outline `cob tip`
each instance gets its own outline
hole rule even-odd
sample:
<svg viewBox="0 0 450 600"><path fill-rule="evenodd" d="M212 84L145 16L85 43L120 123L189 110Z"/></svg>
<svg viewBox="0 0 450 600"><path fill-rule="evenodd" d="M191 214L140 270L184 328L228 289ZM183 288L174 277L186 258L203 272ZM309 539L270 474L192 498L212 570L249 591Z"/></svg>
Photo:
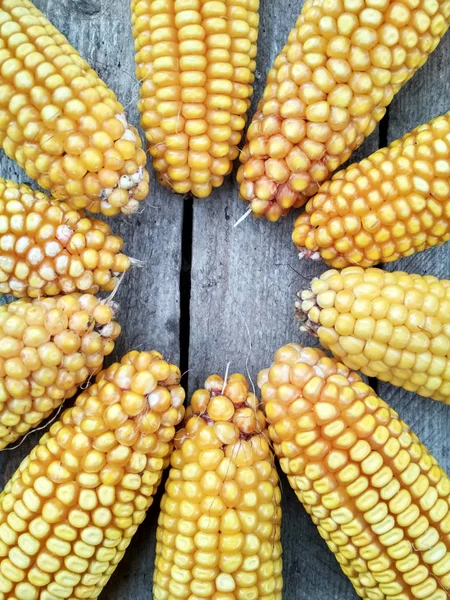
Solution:
<svg viewBox="0 0 450 600"><path fill-rule="evenodd" d="M108 188L103 188L99 195L101 212L106 215L110 213L115 207L120 206L121 212L128 215L135 213L138 209L139 201L144 199L148 193L149 189L149 176L143 166L138 166L137 170L130 174L123 174L115 186ZM121 123L124 128L124 132L120 139L124 141L131 142L136 145L138 140L138 136L128 122L125 113L115 114L115 118ZM128 198L125 197L127 192Z"/></svg>
<svg viewBox="0 0 450 600"><path fill-rule="evenodd" d="M0 293L33 298L78 292L83 293L111 292L118 285L120 276L137 262L123 253L123 239L114 234L108 224L103 221L86 216L84 212L71 208L67 202L57 200L22 184L0 178L0 229L3 233L0 263Z"/></svg>
<svg viewBox="0 0 450 600"><path fill-rule="evenodd" d="M297 299L296 310L302 329L317 334L323 347L329 350L350 368L361 371L364 375L385 381L427 397L449 403L450 393L449 360L450 281L429 275L410 274L400 271L387 272L381 269L352 266L341 270L331 269L312 280L310 288L300 292Z"/></svg>
<svg viewBox="0 0 450 600"><path fill-rule="evenodd" d="M319 191L306 205L306 211L296 219L292 239L297 248L318 251L326 264L337 269L355 265L367 268L380 263L390 262L445 243L450 239L450 233L446 208L450 195L449 179L450 175L449 156L450 111L412 130L386 147L379 149L366 158L336 173L321 185Z"/></svg>
<svg viewBox="0 0 450 600"><path fill-rule="evenodd" d="M105 356L111 354L115 341L120 334L120 325L113 319L118 309L116 304L107 300L101 301L92 294L70 294L39 299L20 299L0 307L0 360L2 364L0 379L0 450L15 441L31 429L36 427L68 398L73 397L78 388L101 370Z"/></svg>
<svg viewBox="0 0 450 600"><path fill-rule="evenodd" d="M314 237L314 232L315 228L312 226L310 214L304 212L296 218L292 235L292 240L296 247L298 252L298 256L300 260L307 259L316 261L321 259L320 249Z"/></svg>
<svg viewBox="0 0 450 600"><path fill-rule="evenodd" d="M295 303L295 314L296 318L299 322L300 331L316 336L318 335L318 330L320 326L319 317L320 310L316 300L317 296L311 288L300 290L297 294L297 299Z"/></svg>
<svg viewBox="0 0 450 600"><path fill-rule="evenodd" d="M244 201L249 202L254 217L264 217L271 222L275 222L288 213L291 208L299 208L307 202L308 196L301 192L296 192L286 183L277 183L278 169L276 159L269 159L264 166L264 160L248 156L245 147L240 156L241 164L238 170L237 176L240 198ZM309 197L316 191L317 186L309 191ZM274 174L270 175L270 168L275 170Z"/></svg>
<svg viewBox="0 0 450 600"><path fill-rule="evenodd" d="M234 443L239 444L243 441L249 441L253 437L263 433L265 426L264 416L258 407L259 402L257 397L249 389L248 382L244 376L236 373L231 375L225 379L217 374L211 375L206 379L204 388L198 390L193 394L190 407L186 410L186 425L190 418L196 416L203 420L205 424L214 428L219 439L225 446ZM221 437L219 430L218 422L229 422L233 427L227 427L230 436ZM188 429L179 431L181 442L188 433Z"/></svg>
<svg viewBox="0 0 450 600"><path fill-rule="evenodd" d="M97 383L102 391L101 400L107 404L104 420L111 429L123 428L124 436L121 442L128 446L141 443L140 451L151 454L157 452L152 439L156 436L162 445L160 457L168 460L170 453L170 446L175 434L175 428L181 421L184 415L184 406L185 392L180 384L181 374L179 367L166 361L161 353L155 350L147 351L134 350L127 353L120 361L115 363L97 375Z"/></svg>

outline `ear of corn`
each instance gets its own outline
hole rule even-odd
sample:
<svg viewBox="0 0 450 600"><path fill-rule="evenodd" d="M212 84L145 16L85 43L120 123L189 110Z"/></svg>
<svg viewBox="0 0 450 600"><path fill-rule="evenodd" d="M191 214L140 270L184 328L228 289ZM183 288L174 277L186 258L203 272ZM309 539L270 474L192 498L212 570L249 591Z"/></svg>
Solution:
<svg viewBox="0 0 450 600"><path fill-rule="evenodd" d="M221 185L225 176L231 172L232 162L238 155L238 147L246 121L246 114L249 107L255 68L259 0L132 0L131 4L138 79L142 82L139 109L142 115L142 124L160 183L181 194L190 192L200 198L208 196L213 188Z"/></svg>
<svg viewBox="0 0 450 600"><path fill-rule="evenodd" d="M450 543L448 535L450 524L450 480L418 438L390 407L355 373L317 349L303 348L297 344L290 344L276 351L274 365L260 373L258 380L269 425L269 432L282 468L295 492L360 597L369 600L381 600L388 598L399 600L446 600L450 586Z"/></svg>
<svg viewBox="0 0 450 600"><path fill-rule="evenodd" d="M78 387L101 370L104 357L111 353L114 347L114 341L120 333L120 326L113 320L114 308L105 304L92 295L70 294L66 296L36 300L22 299L0 307L0 450L38 425L68 398L74 395Z"/></svg>
<svg viewBox="0 0 450 600"><path fill-rule="evenodd" d="M97 598L117 566L150 505L170 455L175 428L183 416L184 391L179 385L180 373L177 367L164 361L158 352L131 352L98 376L97 382L79 396L74 407L67 410L22 463L0 496L0 599L53 600L57 598Z"/></svg>
<svg viewBox="0 0 450 600"><path fill-rule="evenodd" d="M3 0L0 9L0 143L6 154L24 168L28 175L59 199L69 200L75 208L86 208L90 211L113 215L121 211L128 214L137 210L138 201L144 199L148 192L148 174L145 170L146 156L136 129L128 124L123 108L114 94L59 32L29 0Z"/></svg>
<svg viewBox="0 0 450 600"><path fill-rule="evenodd" d="M318 336L323 347L332 351L335 356L350 368L359 370L365 374L446 403L450 402L450 280L439 280L435 277L401 272L390 273L376 268L347 267L341 271L330 270L313 280L309 289L299 292L296 307L302 330L310 332Z"/></svg>
<svg viewBox="0 0 450 600"><path fill-rule="evenodd" d="M130 266L130 259L121 252L123 241L119 236L113 235L109 226L101 221L85 217L82 212L71 209L66 203L56 201L28 187L0 178L0 293L11 294L17 297L39 297L79 291L90 293L113 290L117 283L117 275L126 271Z"/></svg>
<svg viewBox="0 0 450 600"><path fill-rule="evenodd" d="M240 157L243 163L238 172L241 198L250 203L255 216L265 216L273 222L293 208L300 206L316 193L321 182L329 178L335 169L349 158L351 154L374 129L396 92L425 62L447 30L450 20L450 1L443 0L359 2L351 0L307 0L286 44L268 75L267 85L255 116L248 130L246 145Z"/></svg>
<svg viewBox="0 0 450 600"><path fill-rule="evenodd" d="M277 474L267 439L264 416L259 409L257 397L248 391L248 383L242 375L234 374L225 382L218 376L211 376L206 380L205 389L199 389L193 395L183 428L177 433L166 490L161 503L157 540L153 595L154 600L198 599L225 600L281 600L282 574L280 535L280 493Z"/></svg>
<svg viewBox="0 0 450 600"><path fill-rule="evenodd" d="M388 262L444 243L450 239L450 112L418 127L386 148L377 151L366 159L343 170L322 185L317 195L308 202L305 212L296 219L293 235L293 240L300 252L300 257L321 256L327 263L336 268L352 265L370 266L379 262Z"/></svg>

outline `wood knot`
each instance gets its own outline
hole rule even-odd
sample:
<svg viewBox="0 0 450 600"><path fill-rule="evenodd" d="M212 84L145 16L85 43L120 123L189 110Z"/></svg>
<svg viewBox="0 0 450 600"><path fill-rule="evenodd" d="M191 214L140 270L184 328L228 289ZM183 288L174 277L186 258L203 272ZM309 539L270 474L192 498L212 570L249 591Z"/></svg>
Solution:
<svg viewBox="0 0 450 600"><path fill-rule="evenodd" d="M73 12L81 13L83 15L89 17L94 17L102 13L104 0L63 0L62 5Z"/></svg>

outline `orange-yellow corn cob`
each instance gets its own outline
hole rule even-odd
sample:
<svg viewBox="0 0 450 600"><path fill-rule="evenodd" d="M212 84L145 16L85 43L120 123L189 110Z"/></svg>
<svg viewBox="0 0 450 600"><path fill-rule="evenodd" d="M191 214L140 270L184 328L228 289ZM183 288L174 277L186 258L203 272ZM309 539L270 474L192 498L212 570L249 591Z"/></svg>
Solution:
<svg viewBox="0 0 450 600"><path fill-rule="evenodd" d="M418 127L386 148L381 149L359 163L337 173L332 180L324 183L316 196L307 203L306 212L297 217L292 238L302 258L307 257L317 258L321 256L325 262L336 268L357 264L366 267L382 262L388 262L444 243L450 239L450 111L445 116L437 117L427 124Z"/></svg>
<svg viewBox="0 0 450 600"><path fill-rule="evenodd" d="M277 474L268 442L265 419L258 407L257 397L248 391L248 383L242 375L234 374L225 382L218 375L207 378L204 389L199 389L193 394L183 427L177 435L165 492L161 504L157 540L153 595L154 600L202 599L221 600L281 600L282 576L280 533L280 493Z"/></svg>
<svg viewBox="0 0 450 600"><path fill-rule="evenodd" d="M59 32L29 0L2 0L0 8L0 143L7 155L24 168L28 175L59 199L69 200L74 207L111 215L121 212L128 214L137 210L138 201L144 199L148 192L148 174L145 170L146 156L136 129L128 124L123 108L114 94Z"/></svg>
<svg viewBox="0 0 450 600"><path fill-rule="evenodd" d="M137 76L142 83L139 107L155 170L161 183L182 194L189 192L200 198L208 196L213 188L221 185L225 176L232 171L232 161L236 158L250 102L254 77L258 23L259 0L131 0L131 7L136 50Z"/></svg>
<svg viewBox="0 0 450 600"><path fill-rule="evenodd" d="M366 600L447 600L450 586L450 480L418 438L390 407L355 373L317 349L303 348L297 344L291 344L276 351L274 365L260 373L258 380L273 442L283 470L287 474L290 484L360 597Z"/></svg>
<svg viewBox="0 0 450 600"><path fill-rule="evenodd" d="M0 307L0 450L36 426L66 399L74 395L78 387L102 368L104 357L111 353L114 347L114 341L120 333L120 326L114 320L114 307L105 304L92 295L71 294L66 296L34 300L22 299Z"/></svg>
<svg viewBox="0 0 450 600"><path fill-rule="evenodd" d="M74 407L67 410L22 463L0 496L0 600L43 600L97 598L117 566L150 505L161 478L163 468L168 464L175 428L183 416L184 391L179 385L180 373L178 368L164 361L159 353L132 352L98 376L97 382L79 396Z"/></svg>
<svg viewBox="0 0 450 600"><path fill-rule="evenodd" d="M28 187L0 178L0 293L11 294L17 297L38 297L80 291L91 293L113 290L117 283L117 275L128 270L132 261L120 252L124 241L118 236L112 235L110 227L102 221L85 217L82 212L71 209L66 203L56 201Z"/></svg>
<svg viewBox="0 0 450 600"><path fill-rule="evenodd" d="M381 0L377 3L361 0L307 0L296 24L268 76L267 85L255 116L248 130L247 143L240 158L243 163L238 173L241 197L250 203L255 216L265 216L273 222L294 207L298 207L317 192L320 183L327 179L336 168L348 159L351 154L373 130L397 91L423 65L446 31L450 22L450 0Z"/></svg>
<svg viewBox="0 0 450 600"><path fill-rule="evenodd" d="M446 403L450 403L450 280L439 280L435 277L401 272L390 273L374 268L348 267L341 271L330 270L313 280L309 289L298 293L297 315L301 323L301 329L317 335L322 345L350 368L360 370L365 374Z"/></svg>

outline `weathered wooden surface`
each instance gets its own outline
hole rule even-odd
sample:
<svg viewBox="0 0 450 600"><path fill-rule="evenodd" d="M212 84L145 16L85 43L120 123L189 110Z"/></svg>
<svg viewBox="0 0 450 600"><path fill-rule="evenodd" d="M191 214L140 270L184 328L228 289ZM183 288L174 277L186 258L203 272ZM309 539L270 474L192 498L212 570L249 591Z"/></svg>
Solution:
<svg viewBox="0 0 450 600"><path fill-rule="evenodd" d="M237 227L232 227L247 208L237 197L237 186L231 177L221 189L215 190L210 200L193 202L193 216L190 206L153 182L151 196L143 212L134 217L113 219L113 227L125 237L127 253L147 261L144 269L137 269L125 279L117 297L122 309L119 316L123 329L113 359L133 348L159 348L173 361L180 358L189 369L188 384L191 391L213 372L225 373L229 361L231 370L245 371L256 386L256 373L271 362L274 351L285 342L296 340L314 346L315 340L299 333L293 315L295 292L313 276L326 269L322 264L298 260L290 239L294 215L276 224L247 219ZM138 88L134 75L133 53L128 2L117 0L37 0L36 4L71 41L114 90L126 107L131 122L138 123L136 104ZM288 600L351 600L357 596L296 499L286 480L282 478L283 493L284 597ZM428 63L400 93L389 110L388 141L395 139L413 127L450 108L450 36L446 37ZM158 498L102 596L109 600L147 600L151 594ZM447 438L450 422L450 408L380 383L378 390L415 429L446 469L450 469ZM255 99L260 96L269 67L282 45L301 7L302 1L262 0L258 71ZM386 267L450 277L450 245L415 256ZM17 450L0 454L0 489L41 434L34 433ZM361 158L376 149L385 134L377 130L353 156L352 161ZM23 172L1 155L0 175L27 182ZM184 262L181 249L183 212L185 225ZM190 223L191 215L193 219L191 240ZM192 264L190 268L190 246L192 250ZM183 288L179 286L181 271Z"/></svg>

